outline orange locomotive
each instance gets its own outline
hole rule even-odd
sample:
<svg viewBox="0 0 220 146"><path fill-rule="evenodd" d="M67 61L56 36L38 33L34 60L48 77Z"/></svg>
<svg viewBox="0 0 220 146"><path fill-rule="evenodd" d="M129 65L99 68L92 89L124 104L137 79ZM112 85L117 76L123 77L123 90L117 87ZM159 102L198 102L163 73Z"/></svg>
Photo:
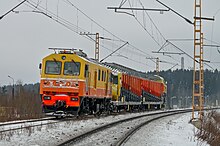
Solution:
<svg viewBox="0 0 220 146"><path fill-rule="evenodd" d="M109 112L117 109L119 111L122 109L128 110L137 109L147 109L155 107L161 108L164 104L166 93L166 85L162 77L154 77L154 80L147 79L146 73L140 72L115 63L101 63L87 57L87 55L80 50L79 51L72 49L54 49L57 53L52 54L44 58L41 65L41 74L40 91L44 112L53 112L53 115L58 116L64 116L68 113L78 115L81 113L95 114L99 114L103 112Z"/></svg>
<svg viewBox="0 0 220 146"><path fill-rule="evenodd" d="M88 58L86 54L82 52L82 50L77 51L73 49L53 49L59 52L52 54L44 58L40 67L42 68L41 73L40 92L42 99L43 108L46 113L51 111L58 115L63 113L80 114L80 112L98 112L106 110L110 107L110 102L112 97L111 90L111 86L110 79L111 71L105 67L93 60Z"/></svg>

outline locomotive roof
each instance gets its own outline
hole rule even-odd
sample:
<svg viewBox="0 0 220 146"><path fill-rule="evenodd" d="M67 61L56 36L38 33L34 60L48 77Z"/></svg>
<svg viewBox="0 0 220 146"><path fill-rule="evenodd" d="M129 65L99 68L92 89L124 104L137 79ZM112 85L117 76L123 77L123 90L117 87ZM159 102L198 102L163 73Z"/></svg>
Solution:
<svg viewBox="0 0 220 146"><path fill-rule="evenodd" d="M70 49L54 48L50 48L48 49L58 50L59 52L59 54L75 54L81 58L91 63L97 64L103 67L107 67L107 68L111 69L113 74L117 74L118 72L122 72L126 73L130 75L136 76L144 78L149 78L147 79L154 80L163 79L162 77L155 75L157 76L153 75L147 75L147 73L139 71L136 70L122 65L116 63L100 62L92 58L88 58L86 53L84 52L82 51L84 50L78 49L80 50L74 49Z"/></svg>
<svg viewBox="0 0 220 146"><path fill-rule="evenodd" d="M146 76L148 75L144 72L138 71L128 67L115 63L111 63L105 62L106 63L102 63L107 66L108 66L114 70L118 70L118 71L127 73L128 74L144 78L148 77Z"/></svg>
<svg viewBox="0 0 220 146"><path fill-rule="evenodd" d="M101 63L92 58L88 58L87 54L80 49L76 49L72 48L74 49L60 48L48 48L55 51L54 55L55 54L64 54L69 55L74 54L78 56L80 58L86 61L94 64L98 64L99 66L104 67L110 69Z"/></svg>
<svg viewBox="0 0 220 146"><path fill-rule="evenodd" d="M147 79L156 81L159 80L164 80L163 77L162 77L158 75L148 75L147 73L135 70L131 68L115 63L110 63L107 62L103 63L103 64L111 68L113 71L116 70L120 72L124 72L131 75L136 76L143 78L147 78Z"/></svg>

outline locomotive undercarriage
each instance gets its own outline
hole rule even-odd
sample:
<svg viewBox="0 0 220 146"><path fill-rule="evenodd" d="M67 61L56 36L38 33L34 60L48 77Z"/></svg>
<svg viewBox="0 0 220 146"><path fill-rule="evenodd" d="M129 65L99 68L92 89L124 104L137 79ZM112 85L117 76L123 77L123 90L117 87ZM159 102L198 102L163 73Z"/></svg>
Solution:
<svg viewBox="0 0 220 146"><path fill-rule="evenodd" d="M98 116L103 113L110 113L112 110L111 103L111 99L107 98L95 98L87 97L83 97L81 98L81 102L80 106L81 105L77 114L78 115L84 114L89 115L96 115Z"/></svg>
<svg viewBox="0 0 220 146"><path fill-rule="evenodd" d="M44 104L43 108L43 112L48 116L55 116L57 118L63 118L63 117L76 115L78 110L78 107L66 107L65 102L63 101L58 101L56 102L60 102L62 103L58 106L55 105L51 106L45 106Z"/></svg>
<svg viewBox="0 0 220 146"><path fill-rule="evenodd" d="M104 113L108 114L112 112L129 111L129 112L138 111L151 110L160 109L164 102L160 99L156 97L151 94L144 91L142 92L142 96L140 97L133 93L123 88L121 90L121 94L118 101L117 102L113 101L109 98L86 97L80 97L80 107L67 107L65 101L59 100L52 106L44 106L43 108L45 113L52 112L53 112L52 116L59 117L63 117L71 115L75 116L86 115L92 115L99 116L99 115Z"/></svg>
<svg viewBox="0 0 220 146"><path fill-rule="evenodd" d="M80 102L80 107L71 107L66 105L65 101L59 100L52 106L43 106L43 112L48 114L45 115L58 117L60 118L68 116L72 116L87 115L96 115L98 116L103 113L109 113L112 111L111 100L112 99L106 98L98 98L84 97L80 97L81 104Z"/></svg>

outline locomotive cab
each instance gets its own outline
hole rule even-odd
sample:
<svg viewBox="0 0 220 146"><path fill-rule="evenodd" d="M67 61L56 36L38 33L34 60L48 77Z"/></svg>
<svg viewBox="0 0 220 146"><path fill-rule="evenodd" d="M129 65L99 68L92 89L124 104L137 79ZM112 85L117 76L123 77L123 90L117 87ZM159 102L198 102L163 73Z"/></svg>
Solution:
<svg viewBox="0 0 220 146"><path fill-rule="evenodd" d="M60 111L71 112L77 111L80 105L80 95L81 97L85 93L85 89L79 87L83 87L85 84L85 79L84 74L82 68L87 68L85 71L85 75L88 70L88 66L83 62L82 58L73 53L62 51L58 52L60 53L55 53L48 56L43 59L42 63L39 67L42 69L41 72L40 93L42 98L42 102L44 110L44 112L56 111Z"/></svg>

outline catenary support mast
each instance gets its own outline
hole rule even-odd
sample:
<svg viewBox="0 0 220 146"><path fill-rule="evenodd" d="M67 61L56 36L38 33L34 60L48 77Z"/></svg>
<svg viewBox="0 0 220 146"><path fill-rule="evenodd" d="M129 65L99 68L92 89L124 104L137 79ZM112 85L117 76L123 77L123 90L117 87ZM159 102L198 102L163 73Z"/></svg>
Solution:
<svg viewBox="0 0 220 146"><path fill-rule="evenodd" d="M202 23L202 14L201 16L202 11L202 7L201 0L195 0L195 4L194 5L195 9L194 14L195 12L194 23L194 61L193 80L193 88L192 107L192 119L193 119L197 118L202 119L204 112L203 114L204 102L204 78L203 59L203 42ZM197 109L198 111L198 117L196 117L195 112Z"/></svg>

